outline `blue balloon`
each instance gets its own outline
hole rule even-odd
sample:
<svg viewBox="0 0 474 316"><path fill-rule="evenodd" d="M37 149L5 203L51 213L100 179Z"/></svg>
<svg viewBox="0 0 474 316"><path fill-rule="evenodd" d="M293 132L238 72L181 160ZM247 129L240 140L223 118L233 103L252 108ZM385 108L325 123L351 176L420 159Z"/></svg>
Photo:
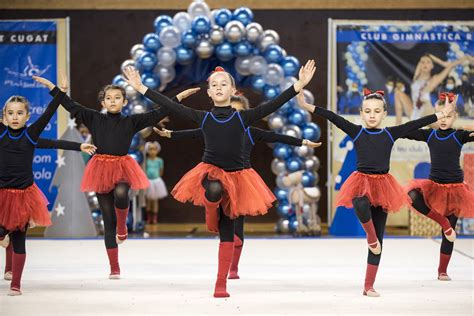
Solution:
<svg viewBox="0 0 474 316"><path fill-rule="evenodd" d="M293 112L294 108L294 107L290 100L289 102L286 102L278 111L278 113L286 117L288 115Z"/></svg>
<svg viewBox="0 0 474 316"><path fill-rule="evenodd" d="M282 67L284 71L285 76L296 76L298 73L301 65L297 58L293 56L286 56L288 57L284 57L280 64Z"/></svg>
<svg viewBox="0 0 474 316"><path fill-rule="evenodd" d="M258 91L263 91L263 90L265 86L265 82L262 76L254 75L256 76L252 76L251 83L252 88Z"/></svg>
<svg viewBox="0 0 474 316"><path fill-rule="evenodd" d="M263 93L266 99L272 99L279 95L281 91L279 86L275 86L265 85L263 89Z"/></svg>
<svg viewBox="0 0 474 316"><path fill-rule="evenodd" d="M126 82L125 81L122 75L117 75L113 78L112 83L112 84L121 86L122 85Z"/></svg>
<svg viewBox="0 0 474 316"><path fill-rule="evenodd" d="M286 218L291 215L292 215L293 211L290 204L289 205L288 201L280 201L277 208L277 212L280 217Z"/></svg>
<svg viewBox="0 0 474 316"><path fill-rule="evenodd" d="M144 51L139 57L137 61L140 65L141 63L141 69L145 70L146 71L152 71L155 66L156 66L157 62L157 58L156 54L148 51Z"/></svg>
<svg viewBox="0 0 474 316"><path fill-rule="evenodd" d="M148 33L150 34L146 34L143 39L143 44L146 50L153 52L155 52L161 47L161 43L159 37L156 33Z"/></svg>
<svg viewBox="0 0 474 316"><path fill-rule="evenodd" d="M130 115L131 113L131 109L129 108L132 108L128 105L124 106L122 109L122 113L125 115Z"/></svg>
<svg viewBox="0 0 474 316"><path fill-rule="evenodd" d="M267 46L263 54L268 63L279 63L283 57L283 52L280 46L275 44L272 44Z"/></svg>
<svg viewBox="0 0 474 316"><path fill-rule="evenodd" d="M293 233L294 231L295 233L298 227L298 222L294 216L293 218L289 219L289 231Z"/></svg>
<svg viewBox="0 0 474 316"><path fill-rule="evenodd" d="M137 148L140 144L140 136L139 134L135 134L132 139L130 146L130 150L136 150Z"/></svg>
<svg viewBox="0 0 474 316"><path fill-rule="evenodd" d="M142 152L137 150L131 152L129 152L129 155L139 164L141 164L143 161L143 157L144 159Z"/></svg>
<svg viewBox="0 0 474 316"><path fill-rule="evenodd" d="M191 25L192 30L197 34L204 34L209 32L210 30L211 24L209 18L208 18L205 16L198 16L194 18Z"/></svg>
<svg viewBox="0 0 474 316"><path fill-rule="evenodd" d="M234 45L234 54L238 57L246 57L250 55L253 49L253 48L252 44L248 41L244 40Z"/></svg>
<svg viewBox="0 0 474 316"><path fill-rule="evenodd" d="M288 145L284 144L276 144L273 150L273 155L276 157L280 159L284 159L285 160L291 157L292 152L292 148Z"/></svg>
<svg viewBox="0 0 474 316"><path fill-rule="evenodd" d="M321 135L321 131L318 125L312 122L310 122L303 127L302 131L303 137L301 138L307 139L313 141L318 141Z"/></svg>
<svg viewBox="0 0 474 316"><path fill-rule="evenodd" d="M182 42L183 46L189 48L193 48L196 46L197 42L197 36L193 32L189 30L190 31L183 32L182 37Z"/></svg>
<svg viewBox="0 0 474 316"><path fill-rule="evenodd" d="M314 187L316 178L315 177L313 173L309 171L304 171L301 182L304 187Z"/></svg>
<svg viewBox="0 0 474 316"><path fill-rule="evenodd" d="M288 196L288 191L284 189L277 187L276 187L274 191L274 195L276 196L279 201L283 201L287 200Z"/></svg>
<svg viewBox="0 0 474 316"><path fill-rule="evenodd" d="M247 7L242 7L235 9L233 13L233 19L241 22L245 26L253 21L253 14L252 10Z"/></svg>
<svg viewBox="0 0 474 316"><path fill-rule="evenodd" d="M299 170L303 169L304 165L302 160L298 157L291 157L286 160L286 165L288 172L295 172Z"/></svg>
<svg viewBox="0 0 474 316"><path fill-rule="evenodd" d="M180 47L176 48L176 62L181 65L187 65L191 63L192 63L194 56L194 51L191 49L187 48L183 46L178 46Z"/></svg>
<svg viewBox="0 0 474 316"><path fill-rule="evenodd" d="M226 9L219 9L215 15L214 17L215 21L216 24L222 27L225 27L226 24L232 20L232 13L230 10Z"/></svg>
<svg viewBox="0 0 474 316"><path fill-rule="evenodd" d="M171 17L167 15L160 15L155 19L154 24L155 33L158 34L159 34L164 27L168 26L173 25L173 21Z"/></svg>
<svg viewBox="0 0 474 316"><path fill-rule="evenodd" d="M290 123L296 125L300 126L306 123L306 119L307 117L305 112L306 111L302 109L298 107L299 108L294 108L292 112L289 115L288 119Z"/></svg>
<svg viewBox="0 0 474 316"><path fill-rule="evenodd" d="M231 44L227 42L224 42L216 46L215 47L215 53L219 60L223 61L223 62L231 60L234 56L233 55L233 49L232 44Z"/></svg>
<svg viewBox="0 0 474 316"><path fill-rule="evenodd" d="M144 85L151 89L157 89L160 85L160 79L158 75L150 72L146 72L141 75L141 78Z"/></svg>

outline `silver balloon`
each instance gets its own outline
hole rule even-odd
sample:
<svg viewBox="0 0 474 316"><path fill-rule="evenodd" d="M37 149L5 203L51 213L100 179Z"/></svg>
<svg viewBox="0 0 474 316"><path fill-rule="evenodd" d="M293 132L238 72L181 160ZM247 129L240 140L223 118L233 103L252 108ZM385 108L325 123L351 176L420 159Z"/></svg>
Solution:
<svg viewBox="0 0 474 316"><path fill-rule="evenodd" d="M285 135L297 138L301 138L301 129L296 125L291 124L283 127L282 132Z"/></svg>
<svg viewBox="0 0 474 316"><path fill-rule="evenodd" d="M305 165L305 169L309 171L316 171L318 170L320 166L320 162L318 158L316 156L312 156L312 157L307 158L304 163Z"/></svg>
<svg viewBox="0 0 474 316"><path fill-rule="evenodd" d="M228 40L228 41L232 43L236 43L242 40L245 35L245 30L246 32L245 26L239 21L237 21L233 20L226 24L224 31L225 36Z"/></svg>
<svg viewBox="0 0 474 316"><path fill-rule="evenodd" d="M308 90L307 89L303 89L304 96L306 103L310 104L314 104L314 97L312 93Z"/></svg>
<svg viewBox="0 0 474 316"><path fill-rule="evenodd" d="M203 16L210 17L210 11L211 13L209 6L203 1L193 1L188 7L187 11L191 18L191 20L198 16Z"/></svg>
<svg viewBox="0 0 474 316"><path fill-rule="evenodd" d="M173 66L176 60L176 54L175 50L169 47L163 47L161 48L160 48L157 54L158 62L160 65L165 66Z"/></svg>
<svg viewBox="0 0 474 316"><path fill-rule="evenodd" d="M272 161L271 165L271 169L274 174L277 175L278 175L286 171L286 165L284 160L281 160L277 158L274 158Z"/></svg>
<svg viewBox="0 0 474 316"><path fill-rule="evenodd" d="M307 203L306 202L303 206L302 211L302 213L303 219L304 217L307 221L310 216L311 209L311 205Z"/></svg>
<svg viewBox="0 0 474 316"><path fill-rule="evenodd" d="M283 58L286 57L287 57L287 51L283 48L281 49Z"/></svg>
<svg viewBox="0 0 474 316"><path fill-rule="evenodd" d="M276 231L279 233L289 233L289 220L287 219L280 218L277 223L276 226Z"/></svg>
<svg viewBox="0 0 474 316"><path fill-rule="evenodd" d="M173 25L178 28L181 33L187 31L191 26L191 18L189 14L185 12L179 12L175 14L173 18Z"/></svg>
<svg viewBox="0 0 474 316"><path fill-rule="evenodd" d="M280 86L281 90L283 91L287 89L293 85L297 82L297 79L294 77L285 77L281 83Z"/></svg>
<svg viewBox="0 0 474 316"><path fill-rule="evenodd" d="M126 94L126 95L128 99L132 99L136 98L138 94L137 90L134 89L131 85L127 84L124 87Z"/></svg>
<svg viewBox="0 0 474 316"><path fill-rule="evenodd" d="M176 74L175 68L173 66L169 66L157 65L154 69L154 73L158 74L160 78L161 83L164 84L170 83L175 78Z"/></svg>
<svg viewBox="0 0 474 316"><path fill-rule="evenodd" d="M123 74L125 70L125 69L129 67L131 67L135 68L136 66L136 64L134 60L132 59L128 59L124 61L121 65L121 70Z"/></svg>
<svg viewBox="0 0 474 316"><path fill-rule="evenodd" d="M314 148L309 147L305 145L297 147L294 148L294 152L300 157L304 158L305 157L312 156L314 153Z"/></svg>
<svg viewBox="0 0 474 316"><path fill-rule="evenodd" d="M250 68L250 63L251 57L240 57L235 60L235 67L238 73L244 76L248 76L251 75Z"/></svg>
<svg viewBox="0 0 474 316"><path fill-rule="evenodd" d="M141 104L135 104L134 106L133 104L132 111L131 109L132 113L133 114L141 114L145 113L145 107Z"/></svg>
<svg viewBox="0 0 474 316"><path fill-rule="evenodd" d="M253 23L249 23L246 27L246 32L247 40L253 43L257 41L260 36L263 32L263 28L262 27L259 23L255 22L251 22Z"/></svg>
<svg viewBox="0 0 474 316"><path fill-rule="evenodd" d="M281 175L277 175L276 180L276 184L279 188L284 189L289 189L290 187L291 186L287 186L283 180L283 178L287 175L283 174L279 174Z"/></svg>
<svg viewBox="0 0 474 316"><path fill-rule="evenodd" d="M260 36L258 40L258 46L260 50L260 51L264 51L268 45L273 44L279 44L280 39L278 34L276 31L272 30L265 30Z"/></svg>
<svg viewBox="0 0 474 316"><path fill-rule="evenodd" d="M256 56L251 57L250 61L250 65L249 69L252 74L257 75L263 75L267 70L267 62L263 56L258 55Z"/></svg>
<svg viewBox="0 0 474 316"><path fill-rule="evenodd" d="M160 40L163 46L166 47L174 48L178 47L181 43L181 33L179 29L177 27L173 26L165 26L161 31L159 35Z"/></svg>
<svg viewBox="0 0 474 316"><path fill-rule="evenodd" d="M222 43L224 40L224 29L221 27L217 25L213 25L209 33L210 42L214 45L216 45Z"/></svg>
<svg viewBox="0 0 474 316"><path fill-rule="evenodd" d="M285 124L285 119L280 115L275 113L271 115L270 116L268 119L268 123L269 127L273 130L277 130L282 128Z"/></svg>
<svg viewBox="0 0 474 316"><path fill-rule="evenodd" d="M278 64L274 63L270 64L268 64L267 69L264 75L263 76L264 81L269 85L275 86L280 84L283 80L284 76L284 72L282 67Z"/></svg>
<svg viewBox="0 0 474 316"><path fill-rule="evenodd" d="M135 60L143 53L145 49L143 44L136 44L131 48L130 53L131 58Z"/></svg>
<svg viewBox="0 0 474 316"><path fill-rule="evenodd" d="M214 50L214 46L211 44L209 40L203 40L199 42L196 48L196 54L197 54L199 58L204 59L210 58L213 54Z"/></svg>

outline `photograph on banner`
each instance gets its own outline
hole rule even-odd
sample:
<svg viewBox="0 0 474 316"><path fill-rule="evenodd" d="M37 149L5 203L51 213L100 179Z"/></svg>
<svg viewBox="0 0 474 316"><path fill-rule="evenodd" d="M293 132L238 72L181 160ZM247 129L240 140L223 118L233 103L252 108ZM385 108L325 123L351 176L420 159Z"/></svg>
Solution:
<svg viewBox="0 0 474 316"><path fill-rule="evenodd" d="M330 100L330 108L347 119L357 124L362 124L359 114L359 109L363 99L363 89L383 90L387 104L388 117L383 121L383 127L398 125L433 113L440 92L451 92L457 95L457 119L454 128L474 127L474 98L473 93L474 75L474 22L400 21L367 21L331 20L330 25L331 70L336 76L329 78ZM391 158L391 172L402 185L414 178L428 178L430 160L428 146L423 142L400 139L395 142ZM332 209L336 210L334 202L340 187L356 167L355 162L356 156L353 142L342 131L331 125L332 143L329 155L333 165L330 171ZM408 210L389 217L388 225L408 226ZM466 144L463 148L463 154L474 154L474 145Z"/></svg>

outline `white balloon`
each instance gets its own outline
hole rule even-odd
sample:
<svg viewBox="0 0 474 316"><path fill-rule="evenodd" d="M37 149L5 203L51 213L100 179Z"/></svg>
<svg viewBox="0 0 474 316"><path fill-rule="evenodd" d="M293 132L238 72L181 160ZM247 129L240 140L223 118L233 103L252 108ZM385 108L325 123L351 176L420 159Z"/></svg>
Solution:
<svg viewBox="0 0 474 316"><path fill-rule="evenodd" d="M127 84L124 87L126 94L126 95L128 99L132 99L137 97L138 93L131 85Z"/></svg>
<svg viewBox="0 0 474 316"><path fill-rule="evenodd" d="M285 77L281 83L280 86L281 90L283 91L287 89L293 85L297 82L297 79L294 77Z"/></svg>
<svg viewBox="0 0 474 316"><path fill-rule="evenodd" d="M224 29L221 27L217 25L213 25L209 33L209 37L212 44L215 45L222 43L224 39Z"/></svg>
<svg viewBox="0 0 474 316"><path fill-rule="evenodd" d="M263 32L263 28L262 27L259 23L253 22L251 23L250 23L246 26L246 30L247 40L253 43L257 41L260 36Z"/></svg>
<svg viewBox="0 0 474 316"><path fill-rule="evenodd" d="M173 18L173 25L179 29L181 31L179 32L184 32L190 29L191 25L191 18L189 14L185 12L179 12L175 14Z"/></svg>
<svg viewBox="0 0 474 316"><path fill-rule="evenodd" d="M257 75L261 75L265 73L267 68L267 63L264 57L259 55L251 57L250 62L250 67L249 69L252 74Z"/></svg>
<svg viewBox="0 0 474 316"><path fill-rule="evenodd" d="M225 36L228 40L228 41L232 43L236 43L242 40L245 35L246 30L244 25L239 21L237 21L233 20L226 24L224 31Z"/></svg>
<svg viewBox="0 0 474 316"><path fill-rule="evenodd" d="M157 65L154 70L154 72L158 74L160 78L160 80L162 84L166 84L174 80L176 74L175 69L173 66L169 66Z"/></svg>
<svg viewBox="0 0 474 316"><path fill-rule="evenodd" d="M264 51L268 45L273 44L279 44L280 39L278 34L276 31L272 30L265 30L261 35L258 40L258 46L260 50L260 51Z"/></svg>
<svg viewBox="0 0 474 316"><path fill-rule="evenodd" d="M166 27L162 29L159 35L160 39L161 42L164 47L176 48L177 47L181 44L181 33L179 29L175 26L166 26Z"/></svg>
<svg viewBox="0 0 474 316"><path fill-rule="evenodd" d="M209 6L203 1L193 1L188 7L187 11L191 18L192 19L193 19L198 16L203 16L210 17L210 11L211 13Z"/></svg>
<svg viewBox="0 0 474 316"><path fill-rule="evenodd" d="M310 90L304 89L303 92L306 103L310 104L314 104L315 99L314 98L314 97Z"/></svg>
<svg viewBox="0 0 474 316"><path fill-rule="evenodd" d="M163 66L173 66L176 60L176 52L171 48L167 47L163 47L161 48L160 48L157 54L158 59L158 63Z"/></svg>
<svg viewBox="0 0 474 316"><path fill-rule="evenodd" d="M128 59L124 61L121 65L121 70L123 74L124 72L124 70L129 67L131 67L135 68L136 65L134 60L132 59Z"/></svg>
<svg viewBox="0 0 474 316"><path fill-rule="evenodd" d="M238 73L244 76L247 76L251 74L250 69L250 57L238 57L235 61L235 67Z"/></svg>
<svg viewBox="0 0 474 316"><path fill-rule="evenodd" d="M273 63L268 65L266 73L263 76L264 81L269 85L275 86L276 85L280 85L284 78L284 73L283 69L279 64Z"/></svg>
<svg viewBox="0 0 474 316"><path fill-rule="evenodd" d="M143 44L134 44L136 45L132 46L130 53L131 58L135 60L142 54L145 49Z"/></svg>
<svg viewBox="0 0 474 316"><path fill-rule="evenodd" d="M214 50L214 46L207 40L203 40L199 42L196 48L196 53L201 59L205 59L211 57L213 54Z"/></svg>
<svg viewBox="0 0 474 316"><path fill-rule="evenodd" d="M132 109L132 113L135 114L141 114L145 112L145 107L143 105L139 104L134 104L136 105L133 105Z"/></svg>

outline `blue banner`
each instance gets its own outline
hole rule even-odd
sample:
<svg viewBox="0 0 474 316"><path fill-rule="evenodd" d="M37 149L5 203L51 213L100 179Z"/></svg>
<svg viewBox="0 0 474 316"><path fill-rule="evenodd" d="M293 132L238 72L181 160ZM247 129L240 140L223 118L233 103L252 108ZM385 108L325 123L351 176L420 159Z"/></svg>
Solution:
<svg viewBox="0 0 474 316"><path fill-rule="evenodd" d="M31 117L27 125L37 120L52 99L48 90L31 79L32 75L42 76L56 83L57 65L57 47L56 43L57 27L55 21L0 21L0 100L2 107L11 95L20 95L26 97L30 103ZM37 150L34 157L33 168L35 182L46 195L52 208L56 191L50 193L49 189L56 166L57 150ZM41 135L44 138L57 139L57 115L55 114Z"/></svg>

